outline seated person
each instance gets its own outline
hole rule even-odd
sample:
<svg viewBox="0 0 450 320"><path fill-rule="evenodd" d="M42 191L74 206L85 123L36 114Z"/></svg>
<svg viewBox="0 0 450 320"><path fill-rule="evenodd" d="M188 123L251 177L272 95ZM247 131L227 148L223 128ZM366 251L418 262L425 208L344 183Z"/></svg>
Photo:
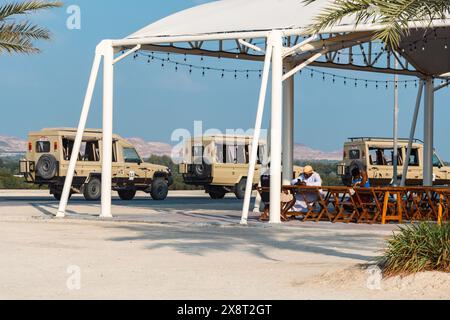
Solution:
<svg viewBox="0 0 450 320"><path fill-rule="evenodd" d="M298 179L294 179L291 184L294 186L309 186L322 187L322 180L319 174L315 172L311 166L306 166L303 172ZM296 200L295 204L291 210L295 212L308 213L308 204L311 204L318 200L317 193L300 192L296 194Z"/></svg>
<svg viewBox="0 0 450 320"><path fill-rule="evenodd" d="M370 183L367 172L365 170L361 170L358 168L354 168L351 173L352 175L352 187L359 187L366 188L370 188Z"/></svg>

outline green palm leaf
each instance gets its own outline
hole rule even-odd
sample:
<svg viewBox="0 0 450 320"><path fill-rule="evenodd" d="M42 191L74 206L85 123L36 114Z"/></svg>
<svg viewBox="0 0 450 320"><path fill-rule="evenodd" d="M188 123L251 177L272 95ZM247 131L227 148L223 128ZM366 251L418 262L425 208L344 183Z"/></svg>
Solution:
<svg viewBox="0 0 450 320"><path fill-rule="evenodd" d="M40 50L34 46L33 41L36 40L49 40L51 36L50 32L45 28L33 24L28 21L21 21L19 22L13 21L15 15L25 15L37 11L62 6L62 3L58 1L48 1L39 0L35 1L28 1L4 4L0 6L0 54L4 52L11 53L25 53L29 54L41 52Z"/></svg>
<svg viewBox="0 0 450 320"><path fill-rule="evenodd" d="M394 49L399 46L400 39L408 33L408 23L412 21L425 21L431 25L432 20L445 19L446 15L450 13L450 0L355 0L336 0L313 20L315 21L309 26L308 31L311 33L317 33L340 23L345 18L350 16L354 17L357 25L363 23L375 23L379 24L383 27L375 34L374 38L381 40ZM307 5L317 0L304 0L303 2Z"/></svg>

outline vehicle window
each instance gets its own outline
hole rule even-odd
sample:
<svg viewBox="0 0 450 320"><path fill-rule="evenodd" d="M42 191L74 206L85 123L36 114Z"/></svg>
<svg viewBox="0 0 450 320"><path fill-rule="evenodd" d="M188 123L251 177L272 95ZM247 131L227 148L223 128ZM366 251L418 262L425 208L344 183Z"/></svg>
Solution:
<svg viewBox="0 0 450 320"><path fill-rule="evenodd" d="M236 146L232 145L227 145L226 148L226 163L237 163L237 161Z"/></svg>
<svg viewBox="0 0 450 320"><path fill-rule="evenodd" d="M202 164L203 162L204 147L202 146L193 146L192 149L193 163L196 164Z"/></svg>
<svg viewBox="0 0 450 320"><path fill-rule="evenodd" d="M442 163L438 156L435 154L433 154L433 167L442 167Z"/></svg>
<svg viewBox="0 0 450 320"><path fill-rule="evenodd" d="M98 141L83 141L80 148L80 153L79 160L81 161L92 162L96 162L100 161L100 156L99 145Z"/></svg>
<svg viewBox="0 0 450 320"><path fill-rule="evenodd" d="M393 165L393 154L394 149L392 148L382 148L373 147L369 148L369 160L372 165L391 166ZM402 150L400 147L398 150L398 165L403 165Z"/></svg>
<svg viewBox="0 0 450 320"><path fill-rule="evenodd" d="M225 157L224 159L225 152L224 145L222 144L216 144L215 148L217 149L215 150L216 156L216 162L220 164L226 163L225 162Z"/></svg>
<svg viewBox="0 0 450 320"><path fill-rule="evenodd" d="M36 152L39 153L49 153L50 151L51 145L49 141L37 141L36 144Z"/></svg>
<svg viewBox="0 0 450 320"><path fill-rule="evenodd" d="M411 154L409 160L409 166L419 166L419 162L418 151L420 150L416 149L413 149L411 152Z"/></svg>
<svg viewBox="0 0 450 320"><path fill-rule="evenodd" d="M94 162L98 162L101 160L100 157L99 141L82 141L78 157L78 161ZM74 140L65 138L61 141L63 141L63 154L65 161L69 161L71 157L74 144Z"/></svg>
<svg viewBox="0 0 450 320"><path fill-rule="evenodd" d="M349 153L350 160L356 160L360 159L360 150L354 149L355 150L350 150Z"/></svg>
<svg viewBox="0 0 450 320"><path fill-rule="evenodd" d="M240 145L236 146L236 159L235 163L240 164L245 164L247 163L247 159L245 147L244 145Z"/></svg>
<svg viewBox="0 0 450 320"><path fill-rule="evenodd" d="M266 163L265 162L266 157L265 152L266 150L264 145L259 145L258 150L258 159L257 163L260 164Z"/></svg>
<svg viewBox="0 0 450 320"><path fill-rule="evenodd" d="M136 150L133 148L123 148L123 152L124 160L125 163L141 163L142 161Z"/></svg>
<svg viewBox="0 0 450 320"><path fill-rule="evenodd" d="M117 143L115 140L113 143L112 158L112 162L117 162ZM101 158L99 157L98 157L99 159Z"/></svg>

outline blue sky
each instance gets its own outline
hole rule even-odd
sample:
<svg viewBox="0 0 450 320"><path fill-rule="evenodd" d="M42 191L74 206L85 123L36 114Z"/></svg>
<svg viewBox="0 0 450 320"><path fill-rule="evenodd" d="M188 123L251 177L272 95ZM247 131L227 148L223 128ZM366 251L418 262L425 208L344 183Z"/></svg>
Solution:
<svg viewBox="0 0 450 320"><path fill-rule="evenodd" d="M2 115L0 119L0 135L26 137L28 131L48 127L77 125L78 119L96 44L106 38L122 38L148 24L179 10L207 1L191 0L154 0L150 1L134 0L125 1L113 0L66 1L64 8L35 15L30 20L45 25L55 34L52 42L38 44L43 50L42 54L33 56L5 55L0 56L0 86ZM175 71L173 66L161 67L160 63L148 64L141 58L136 61L130 58L116 66L114 132L127 137L138 136L151 141L170 142L172 132L179 128L193 129L193 121L203 120L205 129L249 128L253 127L260 83L257 76L235 78L228 74L223 80L218 73L208 73L203 77L198 70L191 75L185 70ZM346 86L340 81L333 84L329 78L324 82L320 76L311 77L304 73L296 78L296 122L295 138L297 142L328 151L340 149L345 139L352 136L392 136L392 120L393 90ZM450 90L444 89L436 94L436 147L444 159L450 159L450 146L447 142ZM400 135L407 137L416 97L416 89L410 85L406 90L403 86L400 91ZM101 77L98 83L88 125L92 127L101 127ZM65 9L70 5L77 5L81 8L82 20L81 30L69 30L65 27L68 16ZM202 63L212 66L231 65L225 61L209 60ZM367 78L375 76L360 73L346 72L348 76ZM421 113L417 133L417 138L422 138L423 133ZM199 57L189 57L189 63L201 64ZM375 75L380 81L393 78L386 75ZM260 68L260 64L248 63L245 68Z"/></svg>

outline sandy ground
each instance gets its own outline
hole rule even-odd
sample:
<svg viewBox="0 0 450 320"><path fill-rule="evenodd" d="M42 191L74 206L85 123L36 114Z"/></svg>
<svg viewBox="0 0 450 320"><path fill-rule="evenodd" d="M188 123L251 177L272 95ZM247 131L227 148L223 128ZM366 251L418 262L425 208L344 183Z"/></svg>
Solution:
<svg viewBox="0 0 450 320"><path fill-rule="evenodd" d="M116 219L108 221L100 221L95 217L100 204L89 204L76 197L71 205L69 218L62 220L52 219L51 215L58 205L44 192L28 192L2 191L0 195L0 299L446 299L450 298L450 276L446 274L426 273L406 278L381 279L376 272L364 269L382 250L386 239L396 230L396 226L338 225L293 222L280 226L257 223L254 215L248 227L238 225L240 202L231 198L213 202L200 193L174 193L164 202L154 202L141 195L136 201L124 203L115 199L113 209Z"/></svg>

